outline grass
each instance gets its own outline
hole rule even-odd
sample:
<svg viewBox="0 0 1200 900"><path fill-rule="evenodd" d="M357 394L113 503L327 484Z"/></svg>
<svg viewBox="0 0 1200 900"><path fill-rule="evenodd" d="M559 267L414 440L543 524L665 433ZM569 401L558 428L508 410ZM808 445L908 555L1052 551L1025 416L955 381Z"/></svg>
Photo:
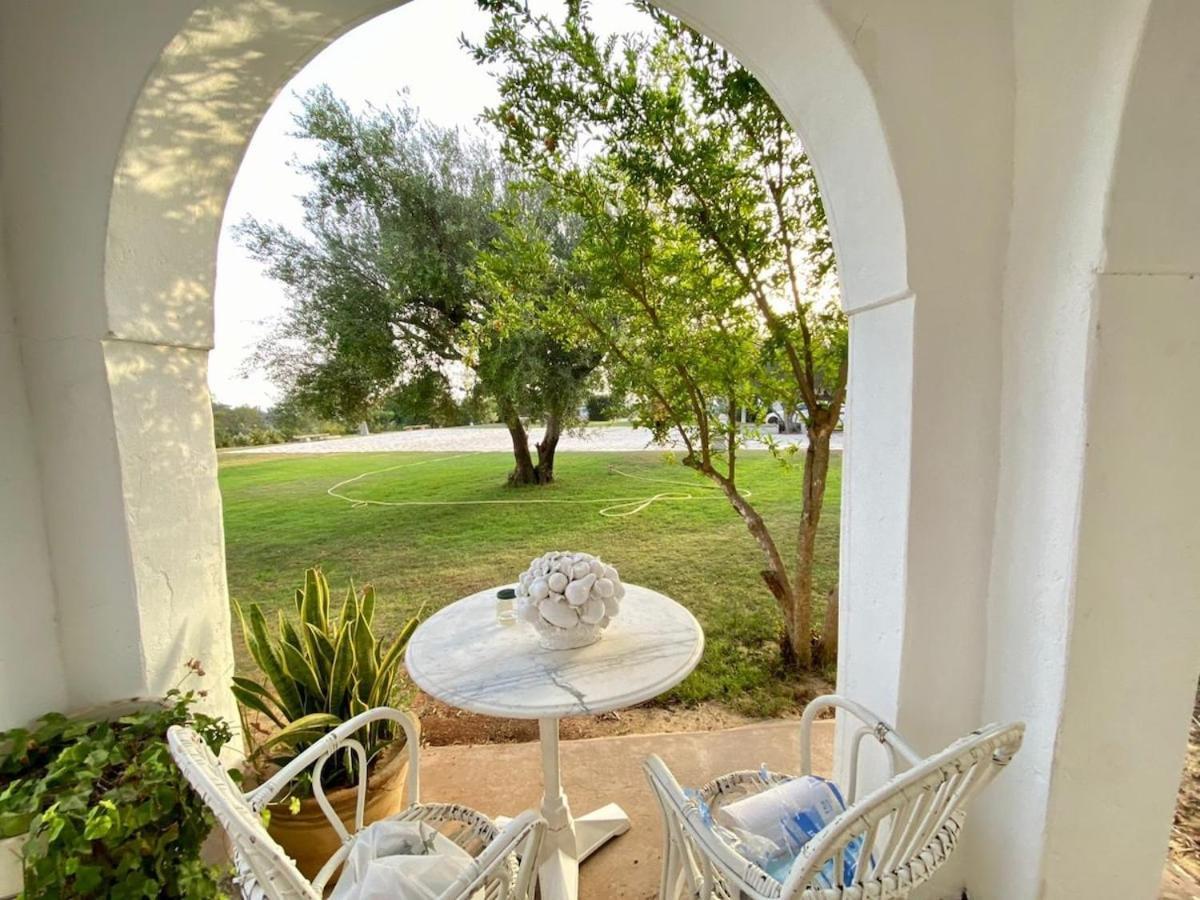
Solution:
<svg viewBox="0 0 1200 900"><path fill-rule="evenodd" d="M222 455L221 468L229 583L232 598L292 610L291 597L307 566L321 564L335 591L344 591L349 578L374 584L380 597L377 617L381 638L424 606L427 612L486 586L513 581L533 557L549 549L579 549L597 554L618 567L623 579L662 591L692 609L706 632L706 652L696 672L658 702L691 704L716 700L745 715L768 716L789 712L806 697L810 683L784 670L779 650L780 616L760 577L760 554L740 519L714 490L711 499L652 505L632 516L609 519L598 514L606 502L445 506L357 506L326 494L335 483L371 472L339 490L352 499L397 502L412 500L527 500L590 501L647 496L685 489L641 480L647 478L694 484L699 495L707 482L659 453L560 453L554 485L513 490L503 484L512 459L504 453L452 454L405 453L290 456ZM785 468L765 452L745 452L738 478L784 548L794 547L800 507L800 468ZM816 584L821 598L836 584L840 455L834 455L818 544ZM238 640L239 667L250 664ZM614 473L613 467L637 477L633 479Z"/></svg>

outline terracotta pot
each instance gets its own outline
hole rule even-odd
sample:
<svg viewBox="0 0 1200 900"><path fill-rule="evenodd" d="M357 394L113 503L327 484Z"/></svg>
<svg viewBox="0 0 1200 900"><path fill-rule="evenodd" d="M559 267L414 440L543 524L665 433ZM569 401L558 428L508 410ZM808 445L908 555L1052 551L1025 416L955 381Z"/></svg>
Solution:
<svg viewBox="0 0 1200 900"><path fill-rule="evenodd" d="M270 805L269 833L284 849L307 878L312 879L340 846L340 839L315 799L310 797L301 801L299 812L293 815L285 802ZM383 752L368 778L364 825L400 812L405 807L408 760L407 746L397 743ZM357 787L347 787L327 792L327 798L349 831L353 832Z"/></svg>

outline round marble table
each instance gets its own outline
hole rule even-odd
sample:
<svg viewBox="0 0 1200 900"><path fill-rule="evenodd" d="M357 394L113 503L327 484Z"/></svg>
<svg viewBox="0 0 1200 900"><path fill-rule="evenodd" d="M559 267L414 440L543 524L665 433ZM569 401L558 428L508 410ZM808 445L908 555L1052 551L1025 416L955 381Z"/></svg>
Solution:
<svg viewBox="0 0 1200 900"><path fill-rule="evenodd" d="M704 642L702 630L691 613L665 595L628 583L620 611L597 643L574 650L547 650L540 648L536 631L527 623L500 625L495 614L497 587L463 598L437 612L417 628L406 649L406 664L413 681L430 696L455 707L494 717L538 719L542 750L544 794L541 811L549 826L538 871L542 900L574 900L578 895L578 864L608 840L628 830L629 818L616 803L574 819L561 783L558 744L558 721L563 716L597 714L627 707L652 698L682 681L700 661Z"/></svg>

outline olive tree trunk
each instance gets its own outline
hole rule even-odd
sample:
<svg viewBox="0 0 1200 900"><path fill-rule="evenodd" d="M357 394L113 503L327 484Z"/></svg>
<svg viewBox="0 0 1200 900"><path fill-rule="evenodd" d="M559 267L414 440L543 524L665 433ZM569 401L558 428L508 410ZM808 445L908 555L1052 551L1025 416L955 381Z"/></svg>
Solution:
<svg viewBox="0 0 1200 900"><path fill-rule="evenodd" d="M508 478L508 484L515 486L533 485L538 483L537 471L530 452L527 433L515 406L508 400L500 398L498 404L502 419L510 434L514 459L514 467Z"/></svg>
<svg viewBox="0 0 1200 900"><path fill-rule="evenodd" d="M538 455L536 471L539 484L548 484L554 481L554 471L555 453L561 434L561 417L556 412L546 415L545 432L541 441L536 444Z"/></svg>
<svg viewBox="0 0 1200 900"><path fill-rule="evenodd" d="M553 481L555 453L561 434L561 417L554 413L547 415L543 439L536 444L537 458L536 464L529 448L529 437L514 404L503 398L498 403L502 419L510 434L515 465L508 478L510 486L525 486L549 484Z"/></svg>

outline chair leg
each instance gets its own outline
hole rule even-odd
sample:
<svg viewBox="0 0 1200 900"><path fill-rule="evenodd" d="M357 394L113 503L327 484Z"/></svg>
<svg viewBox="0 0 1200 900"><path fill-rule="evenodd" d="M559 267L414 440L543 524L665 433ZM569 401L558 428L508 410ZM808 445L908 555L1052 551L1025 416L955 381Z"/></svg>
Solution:
<svg viewBox="0 0 1200 900"><path fill-rule="evenodd" d="M673 821L668 822L661 884L660 888L660 900L678 900L683 894L685 886L688 882L684 868L687 858L686 850L677 824Z"/></svg>
<svg viewBox="0 0 1200 900"><path fill-rule="evenodd" d="M659 900L673 900L674 896L672 889L677 885L677 851L673 836L668 833L665 843L659 896Z"/></svg>

